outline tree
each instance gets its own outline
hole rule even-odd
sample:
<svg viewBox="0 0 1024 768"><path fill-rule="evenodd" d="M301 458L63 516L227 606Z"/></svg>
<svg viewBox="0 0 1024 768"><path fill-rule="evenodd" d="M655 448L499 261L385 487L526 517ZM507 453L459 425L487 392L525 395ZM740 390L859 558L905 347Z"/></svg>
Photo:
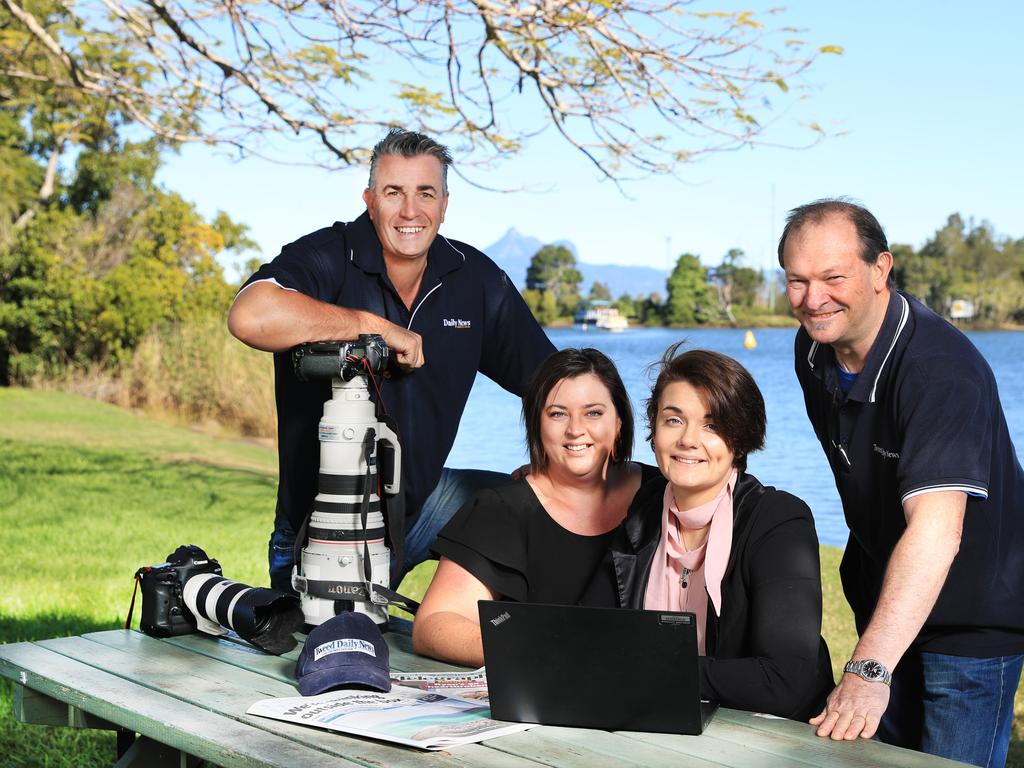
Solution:
<svg viewBox="0 0 1024 768"><path fill-rule="evenodd" d="M676 172L679 164L702 154L755 144L778 103L797 99L801 76L820 54L841 53L839 46L812 47L784 26L774 31L750 11L696 11L680 0L556 0L526 4L513 0L413 0L292 3L258 0L242 3L213 0L0 0L0 95L29 104L41 93L49 104L64 103L48 150L60 153L80 132L128 122L167 143L198 142L230 146L240 154L275 153L274 135L309 140L310 158L330 166L364 162L368 147L385 126L400 123L451 139L458 136L460 153L488 160L516 153L526 139L549 125L609 178Z"/></svg>
<svg viewBox="0 0 1024 768"><path fill-rule="evenodd" d="M554 293L542 290L532 289L527 289L522 292L524 300L539 324L544 325L550 325L559 318L559 311Z"/></svg>
<svg viewBox="0 0 1024 768"><path fill-rule="evenodd" d="M556 303L558 316L574 315L580 301L578 289L583 277L576 267L576 260L571 250L561 245L546 245L533 255L527 270L526 288L551 295Z"/></svg>
<svg viewBox="0 0 1024 768"><path fill-rule="evenodd" d="M223 318L233 293L214 257L224 250L241 250L252 246L245 229L222 214L207 223L189 202L156 186L153 179L159 163L152 144L107 144L107 152L82 151L68 180L56 173L49 199L40 201L32 189L47 171L33 161L27 147L16 145L23 163L10 169L15 181L26 178L24 198L33 197L32 216L24 216L0 244L0 384L63 376L70 368L97 365L113 367L126 362L144 336L157 327L211 315ZM27 142L27 135L11 132L9 139Z"/></svg>
<svg viewBox="0 0 1024 768"><path fill-rule="evenodd" d="M614 303L620 314L626 317L631 317L639 319L638 310L638 306L642 301L642 296L635 299L624 291Z"/></svg>
<svg viewBox="0 0 1024 768"><path fill-rule="evenodd" d="M27 138L27 132L20 123L18 114L10 111L0 111L0 245L9 240L13 232L14 225L24 211L28 209L36 198L39 187L43 184L44 171L32 158L23 151Z"/></svg>
<svg viewBox="0 0 1024 768"><path fill-rule="evenodd" d="M722 313L734 326L737 322L733 312L733 305L749 308L754 306L758 291L763 283L763 275L755 269L740 266L746 254L740 249L733 248L726 253L720 265L712 270L711 277L717 290L719 306Z"/></svg>
<svg viewBox="0 0 1024 768"><path fill-rule="evenodd" d="M653 292L646 297L642 297L638 296L636 301L638 319L644 326L657 326L662 325L665 321L665 306L660 295L656 292Z"/></svg>
<svg viewBox="0 0 1024 768"><path fill-rule="evenodd" d="M1009 322L1024 314L1024 254L1018 241L998 237L990 223L967 222L958 214L952 214L941 228L917 252L909 245L893 245L891 249L894 255L894 281L897 286L922 299L936 312L947 314L954 300L965 299L973 302L975 320L993 323Z"/></svg>
<svg viewBox="0 0 1024 768"><path fill-rule="evenodd" d="M702 266L698 257L692 254L686 253L680 256L675 267L667 280L667 295L664 320L668 325L682 326L706 323L710 316L711 309L717 303L714 297L713 288L707 284L707 270Z"/></svg>
<svg viewBox="0 0 1024 768"><path fill-rule="evenodd" d="M592 283L588 296L588 301L611 301L612 298L610 289L608 285L598 281Z"/></svg>

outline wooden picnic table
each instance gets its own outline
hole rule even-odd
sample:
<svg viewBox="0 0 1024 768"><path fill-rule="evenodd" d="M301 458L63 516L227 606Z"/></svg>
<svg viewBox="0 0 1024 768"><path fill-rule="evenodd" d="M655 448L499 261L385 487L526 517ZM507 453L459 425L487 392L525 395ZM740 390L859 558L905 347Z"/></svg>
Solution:
<svg viewBox="0 0 1024 768"><path fill-rule="evenodd" d="M315 766L492 766L496 768L535 768L539 765L596 768L625 765L662 766L743 766L747 768L795 768L806 766L926 768L961 764L870 741L834 742L816 737L810 725L722 708L702 736L603 731L546 726L440 752L430 752L244 714L257 699L298 696L293 675L298 649L282 657L269 656L233 638L216 639L197 634L159 640L131 630L114 630L56 639L0 645L0 674L15 681L15 718L28 723L118 730L119 766L195 766L203 760L222 766ZM444 671L458 668L413 654L408 633L388 632L393 671Z"/></svg>

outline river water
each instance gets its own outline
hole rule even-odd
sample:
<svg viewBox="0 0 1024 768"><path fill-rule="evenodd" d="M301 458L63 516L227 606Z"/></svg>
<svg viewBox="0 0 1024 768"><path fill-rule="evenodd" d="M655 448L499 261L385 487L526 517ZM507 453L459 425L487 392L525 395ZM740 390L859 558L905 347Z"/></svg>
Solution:
<svg viewBox="0 0 1024 768"><path fill-rule="evenodd" d="M647 370L670 344L685 337L689 346L716 350L738 359L754 376L765 397L768 421L766 449L749 457L748 469L763 482L791 492L806 501L814 513L819 538L824 545L845 546L847 532L841 506L827 462L807 420L793 365L794 329L756 329L757 348L748 351L743 345L745 329L655 329L631 329L619 335L596 330L548 329L549 336L557 348L595 346L614 360L632 399L637 423L635 459L654 464L653 454L644 439L646 431L642 424L643 400L648 396L652 381ZM520 416L520 401L483 376L478 376L447 465L509 471L527 461ZM1024 442L1024 332L969 332L968 336L990 363L996 376L1011 435L1019 455Z"/></svg>

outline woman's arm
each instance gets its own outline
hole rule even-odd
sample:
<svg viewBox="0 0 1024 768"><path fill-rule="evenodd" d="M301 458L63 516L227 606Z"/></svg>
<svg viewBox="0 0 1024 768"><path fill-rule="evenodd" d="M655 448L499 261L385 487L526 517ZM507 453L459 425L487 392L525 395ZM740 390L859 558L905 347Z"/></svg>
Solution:
<svg viewBox="0 0 1024 768"><path fill-rule="evenodd" d="M484 664L482 644L477 605L477 601L497 599L498 595L465 569L446 557L442 557L436 572L417 613L413 630L413 648L416 653L454 663L478 667Z"/></svg>

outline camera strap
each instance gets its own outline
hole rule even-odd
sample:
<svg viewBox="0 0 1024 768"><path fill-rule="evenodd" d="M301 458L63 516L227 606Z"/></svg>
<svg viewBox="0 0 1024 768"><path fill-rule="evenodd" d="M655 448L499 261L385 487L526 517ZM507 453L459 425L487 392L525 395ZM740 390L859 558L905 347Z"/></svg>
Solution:
<svg viewBox="0 0 1024 768"><path fill-rule="evenodd" d="M414 615L420 603L387 587L375 583L314 580L299 576L296 581L303 586L300 591L309 596L331 601L371 602L376 605L392 605Z"/></svg>
<svg viewBox="0 0 1024 768"><path fill-rule="evenodd" d="M415 615L420 606L420 603L397 592L387 587L375 584L371 584L371 595L372 601L376 604L386 604L390 606L394 606L411 614Z"/></svg>
<svg viewBox="0 0 1024 768"><path fill-rule="evenodd" d="M391 547L391 566L389 583L398 586L405 558L405 524L406 512L404 491L389 497L379 493L385 512L385 524ZM378 414L378 419L395 434L401 443L402 437L396 420L387 414ZM378 461L378 473L382 470L383 466L382 462ZM398 472L401 468L395 467L393 471Z"/></svg>
<svg viewBox="0 0 1024 768"><path fill-rule="evenodd" d="M126 630L131 629L131 624L133 616L133 613L139 586L141 582L141 578L144 568L141 568L135 572L134 585L129 608L127 614L125 625Z"/></svg>
<svg viewBox="0 0 1024 768"><path fill-rule="evenodd" d="M372 570L370 560L370 553L367 538L367 527L371 493L372 491L371 482L374 474L371 470L374 460L373 456L376 443L376 431L372 428L368 428L363 438L363 458L366 468L363 486L363 495L360 507L360 516L362 532L363 556L362 560L363 578L369 594L372 589ZM377 488L378 497L383 496L382 489Z"/></svg>
<svg viewBox="0 0 1024 768"><path fill-rule="evenodd" d="M414 615L420 606L418 602L404 596L388 587L381 586L372 582L370 557L367 528L370 504L372 473L370 469L376 444L376 434L373 428L368 428L363 442L364 460L367 467L360 513L362 530L363 552L362 564L363 568L363 576L369 600L378 605L393 605ZM392 559L401 563L404 547L392 541ZM379 470L377 476L378 481L377 496L383 500L385 495L380 484L380 475ZM402 520L397 528L400 532L405 528ZM388 508L389 514L396 511L392 508ZM399 512L404 514L404 504ZM395 496L402 496L401 492ZM389 531L394 529L388 526ZM403 545L405 540L400 539ZM389 584L391 576L389 572ZM392 573L396 570L392 568Z"/></svg>

